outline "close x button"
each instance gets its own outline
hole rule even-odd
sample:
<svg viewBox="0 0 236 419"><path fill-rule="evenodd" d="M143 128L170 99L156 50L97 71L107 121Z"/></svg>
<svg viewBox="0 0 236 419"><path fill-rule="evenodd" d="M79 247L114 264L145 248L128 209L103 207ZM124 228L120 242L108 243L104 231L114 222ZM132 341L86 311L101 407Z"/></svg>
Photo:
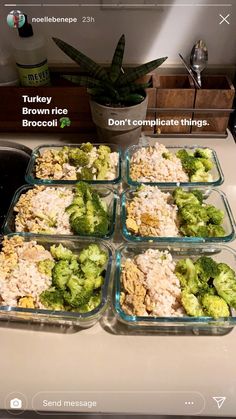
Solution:
<svg viewBox="0 0 236 419"><path fill-rule="evenodd" d="M231 14L226 14L228 15L224 16L221 14L219 14L220 20L219 25L223 24L224 23L229 25L230 23L229 19L230 15Z"/></svg>

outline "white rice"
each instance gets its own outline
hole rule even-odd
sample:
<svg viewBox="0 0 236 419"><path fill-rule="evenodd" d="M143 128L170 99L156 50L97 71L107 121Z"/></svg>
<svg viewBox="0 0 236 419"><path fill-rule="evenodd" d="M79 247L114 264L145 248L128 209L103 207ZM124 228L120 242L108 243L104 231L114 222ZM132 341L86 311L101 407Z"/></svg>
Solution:
<svg viewBox="0 0 236 419"><path fill-rule="evenodd" d="M65 210L72 202L74 194L72 190L64 187L41 187L34 189L35 193L31 196L30 203L27 202L28 208L25 208L24 200L31 191L22 196L15 207L17 214L15 218L15 227L17 232L23 232L23 231L36 233L40 233L44 232L52 234L72 234L69 221L69 215Z"/></svg>
<svg viewBox="0 0 236 419"><path fill-rule="evenodd" d="M177 219L178 211L177 206L173 204L171 194L168 192L162 192L158 187L154 186L143 185L137 192L131 203L131 207L128 203L128 211L131 215L130 216L136 223L139 229L142 227L140 231L141 235L147 235L165 237L173 237L179 235L179 231L177 226L178 218ZM152 227L146 226L143 224L142 217L144 213L157 220L157 225Z"/></svg>
<svg viewBox="0 0 236 419"><path fill-rule="evenodd" d="M0 287L1 305L17 306L18 300L23 297L33 297L36 308L43 308L43 306L39 300L39 294L51 286L51 277L48 276L39 272L37 267L37 263L39 260L52 259L50 252L37 245L37 243L33 241L29 242L22 242L22 246L15 247L14 251L17 257L17 264L9 271L4 273L4 269L0 269ZM11 258L12 253L9 256ZM5 257L7 261L7 255Z"/></svg>
<svg viewBox="0 0 236 419"><path fill-rule="evenodd" d="M162 317L167 317L174 316L179 317L184 315L185 313L181 303L181 290L179 281L174 272L175 266L172 256L168 251L160 251L157 249L148 249L143 253L136 256L132 259L127 259L122 268L122 279L124 290L121 294L121 307L128 315L136 315Z"/></svg>
<svg viewBox="0 0 236 419"><path fill-rule="evenodd" d="M132 179L141 182L186 182L189 180L188 175L184 171L180 159L173 153L170 154L171 157L167 159L163 157L163 153L170 153L168 149L162 144L156 143L154 146L142 147L133 154L131 158L130 165L130 174Z"/></svg>
<svg viewBox="0 0 236 419"><path fill-rule="evenodd" d="M138 255L135 260L138 267L145 275L145 281L149 296L155 304L155 307L152 314L156 316L183 316L184 312L180 302L181 294L180 284L176 275L174 274L175 266L172 256L168 251L160 251L156 249L148 249L145 253Z"/></svg>
<svg viewBox="0 0 236 419"><path fill-rule="evenodd" d="M109 162L108 171L106 177L107 180L111 180L115 179L118 175L117 171L119 160L119 155L117 152L114 152L110 153L110 158Z"/></svg>

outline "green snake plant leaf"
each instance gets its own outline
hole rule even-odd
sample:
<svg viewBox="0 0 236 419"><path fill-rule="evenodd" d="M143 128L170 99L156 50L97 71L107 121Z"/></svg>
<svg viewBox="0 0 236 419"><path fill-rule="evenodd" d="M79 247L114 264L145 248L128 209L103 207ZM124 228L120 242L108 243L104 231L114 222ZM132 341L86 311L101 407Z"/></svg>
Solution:
<svg viewBox="0 0 236 419"><path fill-rule="evenodd" d="M90 95L98 97L101 96L106 96L111 98L109 99L117 100L119 96L117 91L113 89L108 89L104 86L103 88L90 88L87 90Z"/></svg>
<svg viewBox="0 0 236 419"><path fill-rule="evenodd" d="M130 94L123 96L120 97L120 101L125 104L134 105L141 103L145 98L145 97L141 95L136 93L131 93L133 94Z"/></svg>
<svg viewBox="0 0 236 419"><path fill-rule="evenodd" d="M132 69L126 73L122 74L117 81L116 86L122 87L123 86L130 85L128 84L138 79L152 71L162 64L168 57L163 57L158 59L157 59L141 65L137 67Z"/></svg>
<svg viewBox="0 0 236 419"><path fill-rule="evenodd" d="M145 83L141 84L135 83L137 84L133 83L135 84L131 84L128 86L119 88L119 94L122 96L124 96L131 93L143 90L150 87L151 83Z"/></svg>
<svg viewBox="0 0 236 419"><path fill-rule="evenodd" d="M63 78L79 86L90 87L90 88L95 87L101 87L102 85L100 81L92 78L93 77L86 76L68 75L63 75Z"/></svg>
<svg viewBox="0 0 236 419"><path fill-rule="evenodd" d="M121 71L125 46L125 35L123 34L120 38L116 47L116 49L113 56L112 63L110 69L109 75L112 82L114 82L119 78Z"/></svg>
<svg viewBox="0 0 236 419"><path fill-rule="evenodd" d="M87 90L88 94L92 95L93 96L97 96L97 98L100 94L101 96L104 95L105 89L103 88L99 88L99 87L97 88L88 88Z"/></svg>
<svg viewBox="0 0 236 419"><path fill-rule="evenodd" d="M57 38L52 37L53 40L60 49L74 61L76 62L85 70L92 76L100 80L105 81L109 83L109 77L105 69L99 65L91 59L70 45L63 41Z"/></svg>
<svg viewBox="0 0 236 419"><path fill-rule="evenodd" d="M117 92L115 88L109 84L100 81L88 76L76 75L63 75L63 78L79 86L83 86L88 88L97 88L101 90L102 92L107 91L113 97L117 97Z"/></svg>

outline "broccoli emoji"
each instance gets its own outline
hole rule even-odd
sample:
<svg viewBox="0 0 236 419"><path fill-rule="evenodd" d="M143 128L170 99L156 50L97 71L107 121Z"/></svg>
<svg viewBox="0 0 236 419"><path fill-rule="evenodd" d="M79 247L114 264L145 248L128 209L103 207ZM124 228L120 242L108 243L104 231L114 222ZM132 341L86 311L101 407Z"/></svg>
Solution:
<svg viewBox="0 0 236 419"><path fill-rule="evenodd" d="M67 117L63 117L59 119L60 124L60 128L69 127L71 125L71 121L70 118Z"/></svg>

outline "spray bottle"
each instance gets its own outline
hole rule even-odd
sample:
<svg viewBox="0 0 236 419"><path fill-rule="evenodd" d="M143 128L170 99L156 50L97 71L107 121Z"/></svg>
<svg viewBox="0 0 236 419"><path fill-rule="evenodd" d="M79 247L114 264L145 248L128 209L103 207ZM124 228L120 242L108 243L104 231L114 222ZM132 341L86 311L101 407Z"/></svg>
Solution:
<svg viewBox="0 0 236 419"><path fill-rule="evenodd" d="M32 26L27 20L27 15L25 15L25 22L23 26L18 29L19 36L14 45L14 54L19 75L21 86L30 86L34 87L41 86L45 86L50 84L50 78L46 54L46 49L44 39L39 35L34 35L33 31Z"/></svg>

